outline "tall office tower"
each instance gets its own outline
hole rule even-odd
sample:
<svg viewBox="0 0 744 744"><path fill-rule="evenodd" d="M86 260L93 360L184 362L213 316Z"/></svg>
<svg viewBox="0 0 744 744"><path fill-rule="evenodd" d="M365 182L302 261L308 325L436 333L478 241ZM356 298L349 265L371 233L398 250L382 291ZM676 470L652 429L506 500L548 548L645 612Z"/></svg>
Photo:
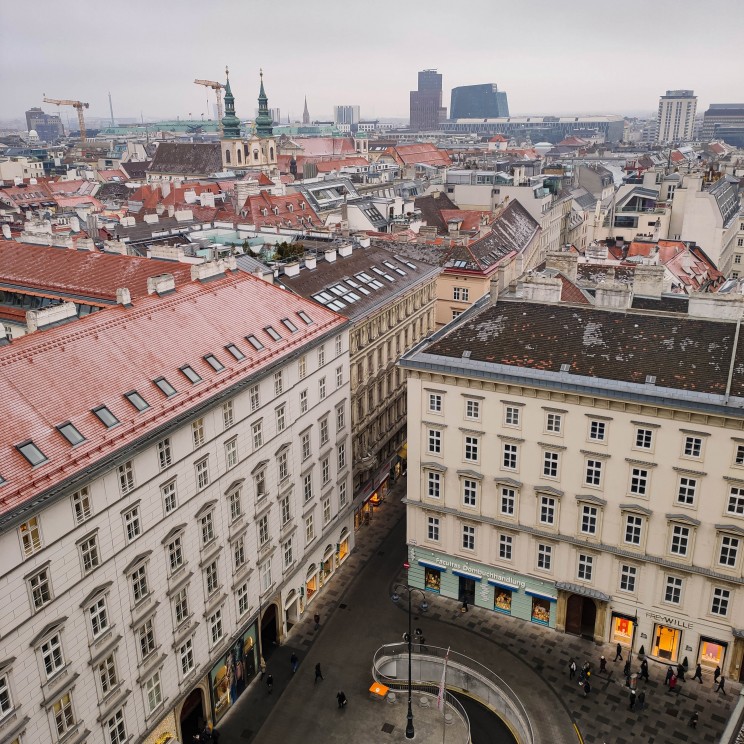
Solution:
<svg viewBox="0 0 744 744"><path fill-rule="evenodd" d="M666 95L660 97L657 120L658 124L657 143L663 143L681 142L692 140L696 111L697 99L692 90L667 90Z"/></svg>
<svg viewBox="0 0 744 744"><path fill-rule="evenodd" d="M40 107L35 107L25 112L28 131L35 130L38 135L40 140L46 142L54 142L63 137L64 133L63 125L59 116L46 114Z"/></svg>
<svg viewBox="0 0 744 744"><path fill-rule="evenodd" d="M709 141L713 139L722 139L727 143L734 131L740 139L744 124L744 103L733 103L719 104L711 103L708 110L704 113L701 136L704 141ZM735 141L730 144L737 144Z"/></svg>
<svg viewBox="0 0 744 744"><path fill-rule="evenodd" d="M442 75L432 68L418 72L418 90L410 92L410 128L416 130L429 130L436 129L439 123L446 118L446 108L442 106Z"/></svg>
<svg viewBox="0 0 744 744"><path fill-rule="evenodd" d="M353 126L358 124L360 120L360 109L359 105L336 105L334 108L334 123L338 125L349 125Z"/></svg>
<svg viewBox="0 0 744 744"><path fill-rule="evenodd" d="M506 92L500 91L495 83L461 86L452 89L451 95L450 118L455 119L490 118L509 117L509 112Z"/></svg>

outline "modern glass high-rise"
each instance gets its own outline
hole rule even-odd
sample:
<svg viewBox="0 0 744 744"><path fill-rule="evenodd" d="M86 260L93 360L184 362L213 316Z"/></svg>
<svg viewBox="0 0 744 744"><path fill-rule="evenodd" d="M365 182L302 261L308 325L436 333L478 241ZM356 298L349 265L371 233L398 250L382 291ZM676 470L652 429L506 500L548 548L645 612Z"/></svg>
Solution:
<svg viewBox="0 0 744 744"><path fill-rule="evenodd" d="M28 131L35 130L41 141L52 143L64 137L64 131L60 116L47 114L40 107L34 107L25 112Z"/></svg>
<svg viewBox="0 0 744 744"><path fill-rule="evenodd" d="M357 125L360 120L360 109L359 105L336 105L334 108L334 123L338 125Z"/></svg>
<svg viewBox="0 0 744 744"><path fill-rule="evenodd" d="M434 69L427 69L418 72L418 90L410 92L410 127L414 130L429 130L436 129L439 123L446 118L446 108L442 106L442 75Z"/></svg>
<svg viewBox="0 0 744 744"><path fill-rule="evenodd" d="M495 83L489 83L456 87L452 89L451 95L450 118L455 119L490 118L509 117L509 112L506 92L500 91Z"/></svg>
<svg viewBox="0 0 744 744"><path fill-rule="evenodd" d="M697 99L693 91L680 89L681 90L667 90L665 95L660 97L657 119L658 127L657 142L662 144L689 141L693 139L694 122L696 113Z"/></svg>

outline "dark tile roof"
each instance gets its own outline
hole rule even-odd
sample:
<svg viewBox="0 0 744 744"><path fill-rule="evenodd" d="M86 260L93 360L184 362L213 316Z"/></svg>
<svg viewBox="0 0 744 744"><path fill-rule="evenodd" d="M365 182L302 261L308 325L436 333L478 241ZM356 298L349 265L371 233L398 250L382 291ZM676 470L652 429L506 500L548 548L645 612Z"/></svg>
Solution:
<svg viewBox="0 0 744 744"><path fill-rule="evenodd" d="M725 395L736 327L736 323L657 315L645 312L617 311L585 307L540 304L523 301L499 301L497 305L489 305L465 320L427 348L426 353L458 358L468 351L470 362L476 361L559 373L563 364L570 364L570 374L644 385L647 375L656 376L656 386L716 395ZM744 353L741 342L736 353L731 388L731 396L744 397Z"/></svg>
<svg viewBox="0 0 744 744"><path fill-rule="evenodd" d="M423 262L432 265L442 266L450 249L449 245L439 244L389 241L385 240L381 241L372 240L371 247L383 247L397 255L408 259L414 262Z"/></svg>
<svg viewBox="0 0 744 744"><path fill-rule="evenodd" d="M221 148L220 143L160 143L148 170L148 172L189 176L208 176L222 171Z"/></svg>
<svg viewBox="0 0 744 744"><path fill-rule="evenodd" d="M679 294L666 294L657 299L653 298L634 295L632 302L632 308L642 310L652 310L687 314L689 302L689 296L681 293Z"/></svg>
<svg viewBox="0 0 744 744"><path fill-rule="evenodd" d="M415 209L421 211L423 220L426 222L427 226L436 227L437 233L441 234L445 234L449 231L447 225L441 213L441 210L457 210L458 208L445 193L439 192L436 198L433 194L415 197L414 204Z"/></svg>
<svg viewBox="0 0 744 744"><path fill-rule="evenodd" d="M130 179L145 179L147 171L152 161L148 160L144 161L130 161L120 164L120 168L127 174Z"/></svg>

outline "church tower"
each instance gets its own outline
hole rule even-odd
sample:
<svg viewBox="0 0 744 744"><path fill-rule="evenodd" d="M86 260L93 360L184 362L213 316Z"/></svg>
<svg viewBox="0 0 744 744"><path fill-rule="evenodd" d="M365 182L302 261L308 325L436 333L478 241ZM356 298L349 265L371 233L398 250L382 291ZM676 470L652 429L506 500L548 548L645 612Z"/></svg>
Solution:
<svg viewBox="0 0 744 744"><path fill-rule="evenodd" d="M302 125L310 125L310 117L308 108L307 103L307 98L305 95L304 104L304 109L302 119Z"/></svg>
<svg viewBox="0 0 744 744"><path fill-rule="evenodd" d="M258 98L259 107L258 114L255 121L256 129L256 134L261 138L273 136L272 119L271 115L268 109L268 99L264 90L263 77L263 73L261 69L260 74L260 90Z"/></svg>
<svg viewBox="0 0 744 744"><path fill-rule="evenodd" d="M241 140L240 121L235 112L235 100L231 90L229 78L229 71L226 67L226 82L224 92L225 114L221 122L223 130L221 139L222 163L226 170L243 167L243 161L244 149Z"/></svg>

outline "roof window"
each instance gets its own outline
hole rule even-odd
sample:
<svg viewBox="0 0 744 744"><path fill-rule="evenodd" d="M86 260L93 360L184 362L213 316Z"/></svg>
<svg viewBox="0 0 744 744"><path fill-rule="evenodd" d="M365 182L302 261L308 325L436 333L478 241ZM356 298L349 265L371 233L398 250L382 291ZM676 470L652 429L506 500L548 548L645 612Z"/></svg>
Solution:
<svg viewBox="0 0 744 744"><path fill-rule="evenodd" d="M74 446L86 440L85 438L72 423L68 422L57 427L58 431L62 434L69 443Z"/></svg>
<svg viewBox="0 0 744 744"><path fill-rule="evenodd" d="M145 400L137 391L132 391L125 394L125 396L130 403L139 411L143 411L148 408L149 408L149 404Z"/></svg>
<svg viewBox="0 0 744 744"><path fill-rule="evenodd" d="M205 361L217 372L223 371L225 368L223 364L212 354L207 354L209 355L204 356Z"/></svg>
<svg viewBox="0 0 744 744"><path fill-rule="evenodd" d="M196 371L189 365L185 365L180 368L180 370L191 382L195 384L202 381L202 379Z"/></svg>
<svg viewBox="0 0 744 744"><path fill-rule="evenodd" d="M297 326L290 320L287 318L283 318L282 322L287 329L292 333L296 333L298 330Z"/></svg>
<svg viewBox="0 0 744 744"><path fill-rule="evenodd" d="M228 344L225 348L236 360L241 361L245 359L245 356L239 348L233 344Z"/></svg>
<svg viewBox="0 0 744 744"><path fill-rule="evenodd" d="M253 335L250 335L245 337L248 342L257 350L262 350L266 347Z"/></svg>
<svg viewBox="0 0 744 744"><path fill-rule="evenodd" d="M313 324L313 320L303 311L298 311L297 314L300 319L307 325Z"/></svg>
<svg viewBox="0 0 744 744"><path fill-rule="evenodd" d="M0 476L0 486L2 486L7 482L5 478L1 475Z"/></svg>
<svg viewBox="0 0 744 744"><path fill-rule="evenodd" d="M264 328L265 332L274 340L277 341L282 339L282 336L270 325Z"/></svg>
<svg viewBox="0 0 744 744"><path fill-rule="evenodd" d="M114 414L105 406L100 406L92 411L104 424L108 428L112 428L120 423Z"/></svg>
<svg viewBox="0 0 744 744"><path fill-rule="evenodd" d="M153 381L156 386L168 397L174 396L177 392L175 388L163 377L159 377Z"/></svg>
<svg viewBox="0 0 744 744"><path fill-rule="evenodd" d="M31 440L29 440L16 446L17 448L32 466L36 466L46 462L48 458L44 454Z"/></svg>

